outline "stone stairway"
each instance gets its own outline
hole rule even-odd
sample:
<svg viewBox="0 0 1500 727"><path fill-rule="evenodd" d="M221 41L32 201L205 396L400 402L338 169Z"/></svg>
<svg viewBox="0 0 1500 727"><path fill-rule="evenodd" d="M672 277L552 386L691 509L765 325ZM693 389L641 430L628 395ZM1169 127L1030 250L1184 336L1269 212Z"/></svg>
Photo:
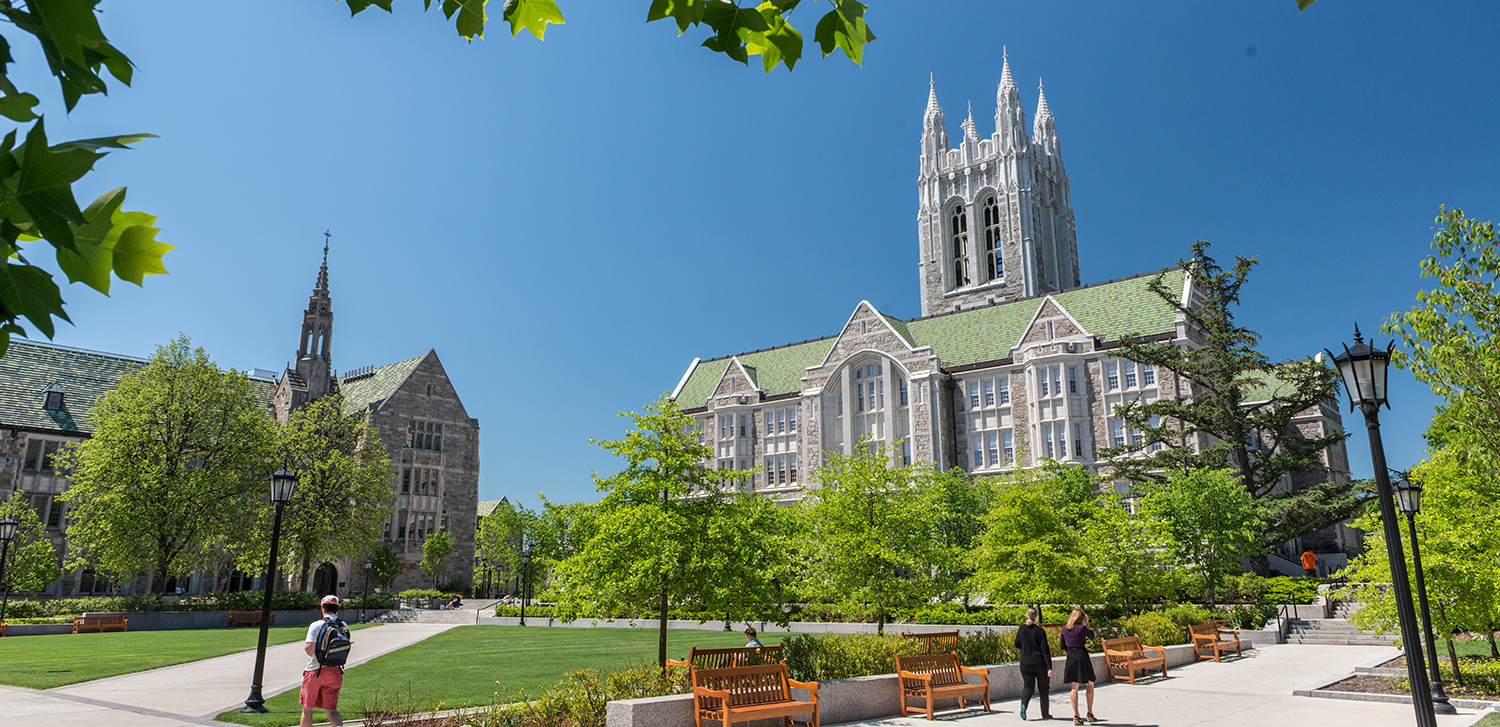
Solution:
<svg viewBox="0 0 1500 727"><path fill-rule="evenodd" d="M471 625L476 624L476 610L455 610L451 611L415 609L396 609L387 612L376 618L371 620L371 623L425 623Z"/></svg>
<svg viewBox="0 0 1500 727"><path fill-rule="evenodd" d="M1289 644L1353 645L1391 646L1394 644L1394 636L1366 631L1342 618L1328 619L1291 619L1287 640Z"/></svg>

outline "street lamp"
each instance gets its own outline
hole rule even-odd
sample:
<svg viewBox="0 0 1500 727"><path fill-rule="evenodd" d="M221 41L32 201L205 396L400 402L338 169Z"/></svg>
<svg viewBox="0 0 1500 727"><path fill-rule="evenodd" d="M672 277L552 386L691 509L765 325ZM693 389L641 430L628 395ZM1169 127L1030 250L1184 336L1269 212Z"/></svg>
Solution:
<svg viewBox="0 0 1500 727"><path fill-rule="evenodd" d="M521 588L521 605L519 626L525 626L525 610L527 603L527 597L529 589L529 566L531 555L531 549L528 547L523 550L521 558L522 565Z"/></svg>
<svg viewBox="0 0 1500 727"><path fill-rule="evenodd" d="M0 522L0 584L5 584L5 567L8 554L8 545L13 538L19 523L13 519L8 517ZM4 587L3 596L0 596L0 626L4 624L5 609L8 604L9 587L7 583ZM0 637L4 635L4 629L0 627Z"/></svg>
<svg viewBox="0 0 1500 727"><path fill-rule="evenodd" d="M372 559L367 558L363 561L363 565L365 576L365 585L363 597L361 601L360 620L362 623L365 619L364 610L368 603L370 592L370 580L373 564Z"/></svg>
<svg viewBox="0 0 1500 727"><path fill-rule="evenodd" d="M1420 509L1422 486L1406 475L1394 487L1399 508L1407 517L1413 554L1413 566L1420 609L1421 621L1429 665L1431 685L1431 697L1435 713L1456 714L1456 710L1450 703L1444 689L1438 664L1438 657L1432 629L1424 578L1421 562L1415 518Z"/></svg>
<svg viewBox="0 0 1500 727"><path fill-rule="evenodd" d="M299 478L283 468L272 475L270 491L271 500L275 507L272 536L265 580L265 588L256 661L250 694L240 712L245 713L264 713L268 711L264 706L265 700L262 695L262 685L273 589L276 578L276 570L281 522L285 505L291 500Z"/></svg>
<svg viewBox="0 0 1500 727"><path fill-rule="evenodd" d="M1378 413L1381 406L1389 407L1386 384L1394 341L1384 351L1365 344L1356 325L1354 346L1344 345L1344 352L1336 356L1329 352L1342 377L1351 402L1351 411L1357 408L1362 411L1366 422L1382 520L1406 661L1412 695L1429 694L1431 689L1423 660L1416 617L1414 613L1391 485L1389 481L1379 426ZM1418 727L1436 727L1435 710L1431 699L1413 698Z"/></svg>

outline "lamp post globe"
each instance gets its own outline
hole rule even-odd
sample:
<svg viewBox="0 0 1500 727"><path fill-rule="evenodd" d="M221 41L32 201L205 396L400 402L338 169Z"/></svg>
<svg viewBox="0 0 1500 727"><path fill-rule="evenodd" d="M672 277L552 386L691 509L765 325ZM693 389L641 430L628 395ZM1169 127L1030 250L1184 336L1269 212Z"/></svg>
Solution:
<svg viewBox="0 0 1500 727"><path fill-rule="evenodd" d="M531 550L529 546L523 549L521 556L522 570L522 575L520 587L521 605L519 625L525 627L525 610L527 603L527 599L529 588L529 564L531 556Z"/></svg>
<svg viewBox="0 0 1500 727"><path fill-rule="evenodd" d="M256 658L250 694L240 712L247 713L266 713L262 688L273 590L275 585L281 522L285 507L291 500L298 482L298 476L284 468L270 475L270 499L274 507L273 527L264 582L264 593Z"/></svg>
<svg viewBox="0 0 1500 727"><path fill-rule="evenodd" d="M364 623L365 617L364 611L369 598L370 590L369 583L373 565L372 559L366 558L363 562L363 566L365 577L365 585L361 600L360 621Z"/></svg>
<svg viewBox="0 0 1500 727"><path fill-rule="evenodd" d="M1387 396L1387 380L1394 341L1383 350L1366 344L1356 325L1353 345L1343 344L1343 352L1337 355L1327 352L1340 373L1351 402L1351 411L1358 409L1363 413L1367 429L1391 577L1411 691L1414 695L1429 694L1432 690L1421 647L1421 635L1415 614L1397 517L1394 492L1390 482L1380 433L1379 412L1381 407L1390 408ZM1413 703L1417 726L1422 727L1437 727L1433 699L1414 698Z"/></svg>
<svg viewBox="0 0 1500 727"><path fill-rule="evenodd" d="M1438 664L1438 657L1428 603L1415 518L1420 511L1423 486L1409 476L1404 476L1393 487L1400 510L1406 515L1412 547L1413 566L1424 641L1426 646L1432 702L1436 713L1447 714L1456 714L1456 710L1451 704L1446 694Z"/></svg>
<svg viewBox="0 0 1500 727"><path fill-rule="evenodd" d="M1415 516L1420 510L1422 491L1422 486L1408 477L1403 477L1403 479L1393 485L1399 508L1403 514Z"/></svg>
<svg viewBox="0 0 1500 727"><path fill-rule="evenodd" d="M7 516L4 520L0 520L0 584L5 583L5 570L9 544L15 535L19 522ZM8 603L8 597L9 589L7 584L0 599L0 624L4 623L5 610ZM0 629L0 635L3 635L3 629Z"/></svg>

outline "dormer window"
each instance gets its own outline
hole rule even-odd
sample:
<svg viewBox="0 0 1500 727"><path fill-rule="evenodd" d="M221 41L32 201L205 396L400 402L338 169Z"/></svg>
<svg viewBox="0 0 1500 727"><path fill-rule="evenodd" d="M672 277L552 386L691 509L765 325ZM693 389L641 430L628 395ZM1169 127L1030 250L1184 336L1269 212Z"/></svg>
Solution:
<svg viewBox="0 0 1500 727"><path fill-rule="evenodd" d="M53 383L44 390L44 397L43 408L49 410L62 410L64 403L64 393L62 388L58 384Z"/></svg>

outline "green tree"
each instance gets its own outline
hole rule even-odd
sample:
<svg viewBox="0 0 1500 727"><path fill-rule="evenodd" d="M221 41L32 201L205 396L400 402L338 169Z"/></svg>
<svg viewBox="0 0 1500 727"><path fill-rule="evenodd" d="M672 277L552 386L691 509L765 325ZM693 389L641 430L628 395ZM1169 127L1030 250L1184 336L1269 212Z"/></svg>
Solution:
<svg viewBox="0 0 1500 727"><path fill-rule="evenodd" d="M1191 567L1202 580L1210 604L1216 604L1216 589L1225 576L1241 571L1240 560L1257 552L1262 526L1260 511L1248 492L1243 488L1235 470L1225 469L1198 469L1170 473L1165 482L1156 482L1145 486L1142 506L1146 512L1166 523L1176 561L1181 565Z"/></svg>
<svg viewBox="0 0 1500 727"><path fill-rule="evenodd" d="M589 617L609 618L647 606L657 611L659 626L658 663L665 664L669 604L699 602L718 582L712 567L730 557L716 551L726 542L736 539L713 534L715 519L742 522L730 515L732 483L746 473L706 468L713 451L690 430L691 419L665 394L641 413L621 413L635 425L622 440L590 440L623 460L623 469L608 477L593 476L602 499L588 511L587 536L566 559L556 565L551 592L557 603L557 616L566 620ZM753 547L755 542L740 540L734 547Z"/></svg>
<svg viewBox="0 0 1500 727"><path fill-rule="evenodd" d="M13 519L19 523L8 547L8 554L4 567L4 580L0 582L0 590L11 591L40 591L56 580L60 574L58 556L37 513L17 496L8 501L0 500L0 520Z"/></svg>
<svg viewBox="0 0 1500 727"><path fill-rule="evenodd" d="M1102 449L1100 455L1110 460L1116 476L1138 483L1162 482L1172 471L1235 468L1243 488L1263 507L1259 552L1250 554L1257 573L1270 575L1267 555L1286 541L1349 519L1362 508L1359 483L1328 482L1290 493L1277 488L1287 474L1298 472L1326 472L1322 452L1346 437L1342 432L1309 438L1292 421L1306 410L1338 397L1338 373L1327 364L1311 359L1272 364L1257 348L1260 335L1235 323L1234 314L1255 259L1238 257L1232 270L1223 270L1208 253L1209 242L1196 241L1190 258L1182 261L1195 297L1185 305L1180 286L1168 285L1165 272L1149 282L1149 289L1184 320L1194 346L1127 335L1122 341L1121 356L1159 369L1164 394L1154 400L1134 399L1115 407L1114 415L1140 434L1130 444Z"/></svg>
<svg viewBox="0 0 1500 727"><path fill-rule="evenodd" d="M435 588L440 587L441 579L446 571L448 563L454 551L452 537L446 528L439 528L436 532L429 534L424 541L422 546L423 558L420 564L421 571L433 579Z"/></svg>
<svg viewBox="0 0 1500 727"><path fill-rule="evenodd" d="M938 492L931 477L918 476L918 468L894 466L889 452L877 446L847 456L831 453L809 479L817 486L810 488L800 506L800 525L807 562L799 584L807 596L838 604L848 613L870 613L882 633L891 608L918 604L936 595L941 584L933 577L950 553L933 537L939 525Z"/></svg>
<svg viewBox="0 0 1500 727"><path fill-rule="evenodd" d="M377 586L383 590L390 588L402 571L402 566L399 556L389 544L381 542L372 552L370 556L372 562L371 575L372 579Z"/></svg>
<svg viewBox="0 0 1500 727"><path fill-rule="evenodd" d="M1128 615L1131 604L1157 600L1168 593L1172 584L1169 555L1172 551L1171 535L1166 523L1144 511L1133 512L1121 496L1107 492L1097 499L1083 528L1082 539L1087 561L1098 571L1098 590L1105 600L1121 603Z"/></svg>
<svg viewBox="0 0 1500 727"><path fill-rule="evenodd" d="M366 552L380 540L392 511L392 483L394 476L389 457L371 423L362 415L345 415L343 395L336 391L293 410L286 423L277 430L277 462L298 474L299 481L291 503L285 508L283 523L283 546L287 562L300 570L300 590L308 589L311 565L339 556ZM259 545L246 551L247 566L264 567L263 558L257 563L256 556L268 552L268 547ZM270 533L269 524L255 532ZM269 520L269 508L262 508Z"/></svg>
<svg viewBox="0 0 1500 727"><path fill-rule="evenodd" d="M931 492L936 507L933 535L934 545L939 549L934 574L939 598L943 600L961 599L966 608L972 595L971 571L965 559L968 553L975 548L986 529L985 518L992 505L994 488L981 481L975 481L960 469L943 471L926 467L917 469L913 476L920 490Z"/></svg>
<svg viewBox="0 0 1500 727"><path fill-rule="evenodd" d="M71 563L92 564L109 573L151 572L164 589L168 575L185 574L210 563L221 551L250 540L255 513L265 509L274 437L273 426L242 372L220 370L202 348L193 349L185 335L159 348L144 369L123 377L115 389L101 397L93 410L97 430L93 437L63 451L62 466L72 470L72 487L61 496L73 506L68 533Z"/></svg>
<svg viewBox="0 0 1500 727"><path fill-rule="evenodd" d="M1097 588L1081 535L1087 505L1092 499L1094 477L1081 467L1048 462L1044 467L1025 470L992 479L995 492L993 505L984 518L986 528L976 548L969 554L975 588L994 604L1078 603L1097 596Z"/></svg>

